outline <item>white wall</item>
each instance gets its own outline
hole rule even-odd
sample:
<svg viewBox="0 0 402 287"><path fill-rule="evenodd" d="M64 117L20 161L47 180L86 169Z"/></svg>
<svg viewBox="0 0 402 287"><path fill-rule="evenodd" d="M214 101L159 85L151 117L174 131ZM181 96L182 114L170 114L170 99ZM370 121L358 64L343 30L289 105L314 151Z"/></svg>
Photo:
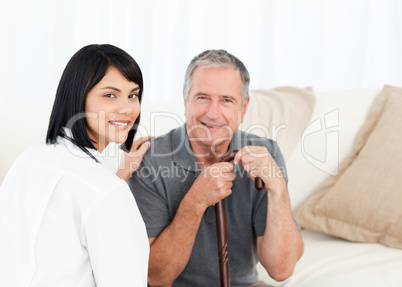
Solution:
<svg viewBox="0 0 402 287"><path fill-rule="evenodd" d="M187 0L34 0L1 0L0 9L0 106L51 106L59 79L68 60L82 46L93 43L111 43L129 52L139 63L144 73L145 85L144 104L150 101L181 101L183 75L187 64L195 54L209 48L224 48L236 55L245 63L251 74L251 88L269 88L280 85L311 86L316 90L325 91L361 87L381 88L385 83L402 86L402 2L398 0Z"/></svg>

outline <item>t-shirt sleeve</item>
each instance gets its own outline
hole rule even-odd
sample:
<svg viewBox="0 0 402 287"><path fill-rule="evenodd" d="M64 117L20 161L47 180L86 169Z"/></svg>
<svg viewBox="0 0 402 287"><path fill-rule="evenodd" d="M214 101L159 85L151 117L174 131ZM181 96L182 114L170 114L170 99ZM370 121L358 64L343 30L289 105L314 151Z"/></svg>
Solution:
<svg viewBox="0 0 402 287"><path fill-rule="evenodd" d="M121 184L116 184L112 189L105 193L95 201L91 205L85 212L82 219L81 236L88 251L95 279L98 286L147 286L147 275L149 251L149 243L146 234L145 226L134 199L131 194L125 182L122 181Z"/></svg>
<svg viewBox="0 0 402 287"><path fill-rule="evenodd" d="M144 159L138 170L133 175L128 182L130 189L134 196L146 226L147 232L149 238L155 238L163 231L165 227L171 223L171 218L169 212L168 204L165 191L161 180L155 171L157 167L152 165L145 159Z"/></svg>
<svg viewBox="0 0 402 287"><path fill-rule="evenodd" d="M272 151L272 155L274 159L281 171L285 179L286 183L288 183L288 178L286 166L284 158L278 145L275 142L273 153Z"/></svg>

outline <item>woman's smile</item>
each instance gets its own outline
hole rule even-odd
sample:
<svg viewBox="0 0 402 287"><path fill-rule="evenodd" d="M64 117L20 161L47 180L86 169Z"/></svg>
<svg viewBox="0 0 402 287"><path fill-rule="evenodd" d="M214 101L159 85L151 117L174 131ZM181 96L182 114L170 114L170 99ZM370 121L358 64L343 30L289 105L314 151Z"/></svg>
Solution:
<svg viewBox="0 0 402 287"><path fill-rule="evenodd" d="M114 126L119 129L126 130L130 125L131 121L127 120L116 120L112 121L109 121L109 123L113 126Z"/></svg>

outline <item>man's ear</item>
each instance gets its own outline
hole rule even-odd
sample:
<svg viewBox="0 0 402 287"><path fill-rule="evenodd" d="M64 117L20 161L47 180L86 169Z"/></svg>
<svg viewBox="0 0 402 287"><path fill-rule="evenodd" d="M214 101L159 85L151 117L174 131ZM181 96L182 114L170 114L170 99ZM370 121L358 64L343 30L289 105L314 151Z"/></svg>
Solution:
<svg viewBox="0 0 402 287"><path fill-rule="evenodd" d="M244 104L242 108L241 117L241 123L243 123L245 115L247 111L248 106L250 99L250 97L248 97L248 98Z"/></svg>
<svg viewBox="0 0 402 287"><path fill-rule="evenodd" d="M184 93L183 93L184 107L185 108L184 111L184 116L186 113L186 107L187 101Z"/></svg>

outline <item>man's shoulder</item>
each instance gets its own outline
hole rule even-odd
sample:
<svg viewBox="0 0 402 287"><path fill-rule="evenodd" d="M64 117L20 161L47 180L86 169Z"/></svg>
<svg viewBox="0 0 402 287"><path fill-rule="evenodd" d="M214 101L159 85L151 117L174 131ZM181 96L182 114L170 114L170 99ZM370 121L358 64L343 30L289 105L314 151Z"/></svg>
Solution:
<svg viewBox="0 0 402 287"><path fill-rule="evenodd" d="M180 147L180 142L184 142L185 138L185 132L183 135L183 127L179 127L171 130L167 133L150 140L151 145L144 157L145 161L151 162L155 161L160 163L160 159L169 159L172 157L173 151Z"/></svg>

